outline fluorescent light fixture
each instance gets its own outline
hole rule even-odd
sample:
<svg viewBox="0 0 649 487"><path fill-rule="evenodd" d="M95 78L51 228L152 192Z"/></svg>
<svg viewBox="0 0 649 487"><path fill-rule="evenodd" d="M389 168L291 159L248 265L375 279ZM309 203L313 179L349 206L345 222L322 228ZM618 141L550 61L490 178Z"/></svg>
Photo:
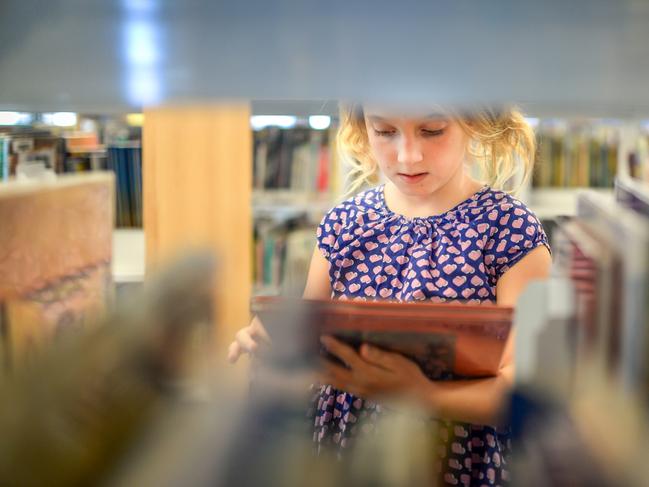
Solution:
<svg viewBox="0 0 649 487"><path fill-rule="evenodd" d="M129 100L135 105L157 104L162 99L161 90L160 79L157 68L133 65L128 68L127 73L128 76L127 85Z"/></svg>
<svg viewBox="0 0 649 487"><path fill-rule="evenodd" d="M42 117L45 124L50 125L62 127L66 127L73 126L77 124L77 114L72 112L55 112L53 113L43 113Z"/></svg>
<svg viewBox="0 0 649 487"><path fill-rule="evenodd" d="M123 0L122 3L123 7L130 13L150 13L156 10L157 2L153 0Z"/></svg>
<svg viewBox="0 0 649 487"><path fill-rule="evenodd" d="M297 117L293 116L289 116L281 115L277 116L273 115L257 115L251 117L251 125L254 130L260 130L266 127L272 126L276 126L282 128L291 128L295 126L297 122Z"/></svg>
<svg viewBox="0 0 649 487"><path fill-rule="evenodd" d="M329 128L331 121L331 117L323 115L314 115L309 117L308 121L311 128L317 130L323 130Z"/></svg>
<svg viewBox="0 0 649 487"><path fill-rule="evenodd" d="M129 16L123 25L122 40L122 53L126 64L125 77L126 89L129 101L135 106L158 104L162 98L162 80L160 74L160 65L163 54L161 43L160 27L149 15L155 6L155 2L139 1L133 0L124 5L129 9Z"/></svg>
<svg viewBox="0 0 649 487"><path fill-rule="evenodd" d="M539 123L539 118L530 117L526 117L525 120L534 130L538 125Z"/></svg>
<svg viewBox="0 0 649 487"><path fill-rule="evenodd" d="M9 125L27 125L31 123L32 119L32 115L30 113L7 111L0 111L0 125L8 126Z"/></svg>
<svg viewBox="0 0 649 487"><path fill-rule="evenodd" d="M127 49L126 54L128 63L133 65L144 66L152 66L158 63L160 59L160 54L157 41L158 36L158 32L155 24L146 20L130 20L126 26L126 41Z"/></svg>

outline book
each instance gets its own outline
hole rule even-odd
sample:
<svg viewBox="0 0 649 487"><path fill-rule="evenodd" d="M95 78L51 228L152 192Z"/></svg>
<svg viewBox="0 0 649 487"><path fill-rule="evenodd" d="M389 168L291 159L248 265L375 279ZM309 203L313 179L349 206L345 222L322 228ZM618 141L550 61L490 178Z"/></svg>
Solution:
<svg viewBox="0 0 649 487"><path fill-rule="evenodd" d="M555 267L559 273L570 279L574 287L575 315L572 330L573 359L578 362L587 361L589 365L594 360L610 371L615 372L619 366L620 350L621 299L623 259L613 244L613 239L602 228L594 227L579 219L575 218L560 225L555 234L553 245L555 256ZM580 362L577 367L584 365Z"/></svg>
<svg viewBox="0 0 649 487"><path fill-rule="evenodd" d="M70 330L84 327L93 315L103 312L112 292L112 280L110 269L112 246L114 179L112 173L99 173L64 175L53 181L8 182L0 186L0 309L3 333L0 348L12 364L26 360L45 344Z"/></svg>
<svg viewBox="0 0 649 487"><path fill-rule="evenodd" d="M0 426L3 432L0 448L4 455L0 462L0 477L5 485L95 485L113 482L125 459L131 465L133 446L154 433L152 438L158 439L159 428L167 422L158 414L164 410L173 419L175 407L181 403L191 404L195 415L196 400L187 401L187 391L207 390L211 387L198 368L206 366L211 352L214 301L214 259L210 253L192 253L173 263L147 282L147 286L120 300L104 314L92 317L87 328L60 337L32 357L29 364L21 364L0 381L0 394L7 399L0 403ZM112 198L112 188L106 188L105 195ZM28 467L38 463L38 469Z"/></svg>
<svg viewBox="0 0 649 487"><path fill-rule="evenodd" d="M649 222L646 217L622 205L611 195L604 195L588 191L580 194L578 201L577 216L600 234L607 234L615 252L620 256L620 277L619 290L621 301L618 305L620 310L619 322L619 373L621 382L626 390L636 390L643 387L645 393L649 395L646 385L649 374L649 362L645 351L649 345L649 335L647 331L649 323Z"/></svg>
<svg viewBox="0 0 649 487"><path fill-rule="evenodd" d="M378 301L316 300L266 296L251 299L251 310L263 323L273 343L269 357L277 363L293 365L302 361L313 362L320 348L318 336L331 335L358 349L363 342L390 351L400 353L416 362L427 376L433 380L487 377L497 375L513 321L513 308L487 304L479 305L439 303L402 303Z"/></svg>
<svg viewBox="0 0 649 487"><path fill-rule="evenodd" d="M109 169L115 172L116 178L116 223L118 227L142 227L142 177L141 148L139 142L125 142L118 145L112 145L108 147L107 165Z"/></svg>
<svg viewBox="0 0 649 487"><path fill-rule="evenodd" d="M615 198L619 203L628 208L645 217L649 217L649 185L645 182L636 180L630 177L618 177L615 181Z"/></svg>

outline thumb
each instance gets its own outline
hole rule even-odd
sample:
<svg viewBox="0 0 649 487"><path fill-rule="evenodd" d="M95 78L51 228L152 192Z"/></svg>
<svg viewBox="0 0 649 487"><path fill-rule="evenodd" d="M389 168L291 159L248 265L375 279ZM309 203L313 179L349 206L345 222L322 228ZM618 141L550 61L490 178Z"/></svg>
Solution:
<svg viewBox="0 0 649 487"><path fill-rule="evenodd" d="M241 354L241 348L238 343L239 342L232 342L228 349L227 359L229 363L234 364L238 359Z"/></svg>
<svg viewBox="0 0 649 487"><path fill-rule="evenodd" d="M361 355L363 359L372 364L388 370L399 370L410 365L412 362L399 353L389 352L368 344L363 344L361 348Z"/></svg>

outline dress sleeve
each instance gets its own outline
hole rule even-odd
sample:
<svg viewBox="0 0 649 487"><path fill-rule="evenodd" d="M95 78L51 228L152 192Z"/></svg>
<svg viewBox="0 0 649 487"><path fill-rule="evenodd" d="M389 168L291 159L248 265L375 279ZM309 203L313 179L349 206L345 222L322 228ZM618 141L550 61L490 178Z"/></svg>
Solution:
<svg viewBox="0 0 649 487"><path fill-rule="evenodd" d="M495 219L498 223L496 231L492 231L490 239L486 246L485 263L489 273L496 281L507 271L517 263L531 251L540 246L544 246L550 251L548 239L541 223L534 213L521 203L515 205L497 209L497 218Z"/></svg>
<svg viewBox="0 0 649 487"><path fill-rule="evenodd" d="M336 207L328 211L324 216L317 228L316 232L317 246L325 258L329 259L335 248L337 239L340 233L341 225L341 221L339 208Z"/></svg>

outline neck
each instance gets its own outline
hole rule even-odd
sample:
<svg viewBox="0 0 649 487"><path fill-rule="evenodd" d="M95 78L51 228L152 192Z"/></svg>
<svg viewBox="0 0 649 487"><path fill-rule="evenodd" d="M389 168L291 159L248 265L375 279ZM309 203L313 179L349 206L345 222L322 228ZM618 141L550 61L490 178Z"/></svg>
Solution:
<svg viewBox="0 0 649 487"><path fill-rule="evenodd" d="M441 214L451 209L474 194L481 188L482 184L467 176L464 171L460 171L443 185L434 191L426 194L412 195L402 193L392 182L388 181L385 186L385 197L387 206L394 212L410 218L415 217L424 217Z"/></svg>

